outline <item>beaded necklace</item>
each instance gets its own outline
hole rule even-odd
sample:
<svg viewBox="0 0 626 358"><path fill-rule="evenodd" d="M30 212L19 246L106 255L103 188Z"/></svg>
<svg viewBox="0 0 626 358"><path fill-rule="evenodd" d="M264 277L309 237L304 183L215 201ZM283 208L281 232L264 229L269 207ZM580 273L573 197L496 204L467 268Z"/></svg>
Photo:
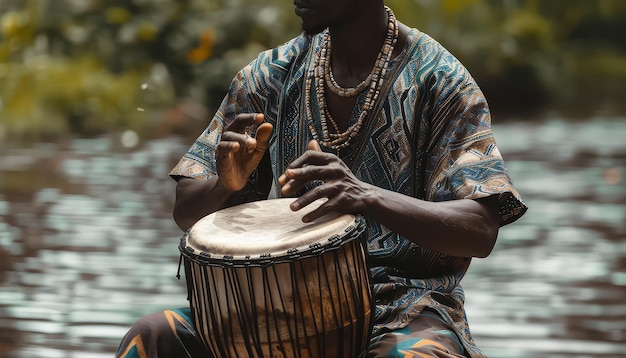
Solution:
<svg viewBox="0 0 626 358"><path fill-rule="evenodd" d="M399 26L393 13L389 7L384 7L388 15L388 26L385 41L378 55L373 69L366 79L355 87L349 88L343 88L337 84L332 73L331 64L331 46L330 33L326 31L322 40L322 47L314 59L312 66L308 71L305 88L305 103L308 126L314 139L319 141L321 145L337 151L348 146L358 133L368 112L372 109L379 96L383 86L384 77L387 71L399 34ZM341 133L339 127L329 113L325 98L325 90L326 86L334 93L342 97L353 97L369 87L362 109L357 120ZM311 91L314 80L316 84L316 96L320 109L320 119L322 130L322 138L320 138L314 124L311 106ZM332 125L334 133L329 132L328 121Z"/></svg>

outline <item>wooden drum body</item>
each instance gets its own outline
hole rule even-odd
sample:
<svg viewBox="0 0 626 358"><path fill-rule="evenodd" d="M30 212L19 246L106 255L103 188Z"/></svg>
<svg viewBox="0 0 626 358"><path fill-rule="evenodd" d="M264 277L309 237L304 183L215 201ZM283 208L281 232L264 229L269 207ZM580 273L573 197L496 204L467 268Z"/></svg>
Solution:
<svg viewBox="0 0 626 358"><path fill-rule="evenodd" d="M194 324L207 347L215 357L357 357L367 350L372 321L372 299L363 238L365 227L363 219L358 216L331 213L311 223L302 223L302 216L310 210L291 211L288 206L295 199L276 199L244 204L219 211L200 220L181 239L180 250L185 260L185 270Z"/></svg>

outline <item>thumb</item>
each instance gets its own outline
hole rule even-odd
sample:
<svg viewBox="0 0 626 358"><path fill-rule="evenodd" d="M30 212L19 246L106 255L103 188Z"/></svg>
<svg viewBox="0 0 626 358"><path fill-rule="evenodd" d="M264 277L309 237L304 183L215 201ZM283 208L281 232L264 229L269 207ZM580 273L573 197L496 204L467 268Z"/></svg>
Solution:
<svg viewBox="0 0 626 358"><path fill-rule="evenodd" d="M307 148L308 150L319 151L321 151L321 148L317 140L312 140L308 143Z"/></svg>
<svg viewBox="0 0 626 358"><path fill-rule="evenodd" d="M257 149L260 150L265 151L269 144L269 139L270 139L273 127L270 123L265 122L260 125L257 129L256 133L255 138L257 142Z"/></svg>

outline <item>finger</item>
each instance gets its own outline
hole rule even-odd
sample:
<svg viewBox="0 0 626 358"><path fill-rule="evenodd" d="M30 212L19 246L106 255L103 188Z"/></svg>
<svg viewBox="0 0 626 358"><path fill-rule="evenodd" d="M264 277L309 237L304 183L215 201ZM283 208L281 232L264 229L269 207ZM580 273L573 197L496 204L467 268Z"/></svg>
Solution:
<svg viewBox="0 0 626 358"><path fill-rule="evenodd" d="M311 222L333 211L336 205L337 201L334 199L329 199L314 210L307 214L303 216L302 221L306 223Z"/></svg>
<svg viewBox="0 0 626 358"><path fill-rule="evenodd" d="M315 179L322 179L317 177L315 167L313 166L306 166L302 168L288 169L278 178L278 184L282 186L287 191L291 192L296 186L293 182L300 182L305 183Z"/></svg>
<svg viewBox="0 0 626 358"><path fill-rule="evenodd" d="M273 127L271 123L263 123L259 125L256 131L255 138L257 142L257 150L264 151L268 148L269 144L269 139L270 139Z"/></svg>
<svg viewBox="0 0 626 358"><path fill-rule="evenodd" d="M229 153L238 151L240 149L241 145L238 141L220 141L217 146L217 152L223 154L227 154Z"/></svg>
<svg viewBox="0 0 626 358"><path fill-rule="evenodd" d="M231 131L223 132L221 137L220 142L235 142L239 143L240 147L238 148L245 148L248 153L250 153L256 149L257 141L246 133L239 133Z"/></svg>
<svg viewBox="0 0 626 358"><path fill-rule="evenodd" d="M281 185L285 185L292 176L290 175L295 172L290 171L291 169L304 168L315 166L324 166L334 160L339 160L334 154L313 150L307 150L304 154L297 158L290 164L285 172L278 179L278 183ZM311 146L313 141L309 142L309 146ZM311 178L314 179L318 179L323 180L323 178Z"/></svg>
<svg viewBox="0 0 626 358"><path fill-rule="evenodd" d="M345 168L333 164L329 165L323 165L319 166L315 165L308 165L301 168L290 168L286 169L282 176L286 177L283 181L295 180L298 181L314 181L314 180L326 182L334 180L343 180L348 177Z"/></svg>
<svg viewBox="0 0 626 358"><path fill-rule="evenodd" d="M308 150L319 151L321 152L321 148L318 141L316 140L312 140L308 142L307 148Z"/></svg>
<svg viewBox="0 0 626 358"><path fill-rule="evenodd" d="M244 114L239 114L235 116L234 120L228 126L225 131L232 131L240 133L243 133L250 128L249 127L257 125L259 123L263 122L264 118L264 115L259 113L242 113Z"/></svg>
<svg viewBox="0 0 626 358"><path fill-rule="evenodd" d="M332 197L334 191L331 185L320 185L313 188L307 192L303 194L293 202L290 206L292 210L296 211L310 204L319 199Z"/></svg>
<svg viewBox="0 0 626 358"><path fill-rule="evenodd" d="M218 143L217 147L216 156L218 160L218 164L223 165L225 164L224 160L230 159L232 153L239 151L240 147L240 143L236 142L229 141L223 142Z"/></svg>
<svg viewBox="0 0 626 358"><path fill-rule="evenodd" d="M295 181L308 182L315 180L325 181L339 177L343 173L328 165L310 165L306 164L302 167L298 168L292 168L288 167L282 175L278 179L278 185L286 186L291 180Z"/></svg>
<svg viewBox="0 0 626 358"><path fill-rule="evenodd" d="M293 195L302 189L309 181L289 180L283 185L282 184L281 192L283 195L287 195L288 196Z"/></svg>
<svg viewBox="0 0 626 358"><path fill-rule="evenodd" d="M294 160L287 168L299 168L312 165L322 166L327 164L333 161L338 160L337 156L333 154L320 151L312 150L308 150L303 154Z"/></svg>
<svg viewBox="0 0 626 358"><path fill-rule="evenodd" d="M284 186L288 183L290 179L283 173L284 174L281 174L277 180L278 184L282 186Z"/></svg>
<svg viewBox="0 0 626 358"><path fill-rule="evenodd" d="M217 152L219 153L226 154L236 152L240 150L242 142L234 140L221 140L217 145Z"/></svg>

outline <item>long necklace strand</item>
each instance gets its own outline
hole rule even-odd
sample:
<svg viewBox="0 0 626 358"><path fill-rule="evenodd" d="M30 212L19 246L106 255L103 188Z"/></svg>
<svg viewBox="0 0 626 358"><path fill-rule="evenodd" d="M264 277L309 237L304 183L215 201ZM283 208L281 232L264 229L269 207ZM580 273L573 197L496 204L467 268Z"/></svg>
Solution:
<svg viewBox="0 0 626 358"><path fill-rule="evenodd" d="M358 133L365 118L376 102L382 89L384 80L398 37L399 30L397 22L392 10L385 6L388 16L388 27L385 41L378 55L373 69L366 79L354 88L341 88L335 81L331 69L331 50L330 35L328 31L323 36L321 50L317 53L312 66L308 72L305 87L305 104L308 125L314 139L318 140L320 144L337 151L348 146ZM326 85L334 93L343 97L349 97L357 95L367 87L369 87L362 109L357 120L342 133L337 124L330 115L325 98L325 89ZM314 124L311 106L311 90L314 79L316 84L316 97L320 110L320 121L322 132L322 138L318 134ZM328 121L333 126L334 133L329 132Z"/></svg>

